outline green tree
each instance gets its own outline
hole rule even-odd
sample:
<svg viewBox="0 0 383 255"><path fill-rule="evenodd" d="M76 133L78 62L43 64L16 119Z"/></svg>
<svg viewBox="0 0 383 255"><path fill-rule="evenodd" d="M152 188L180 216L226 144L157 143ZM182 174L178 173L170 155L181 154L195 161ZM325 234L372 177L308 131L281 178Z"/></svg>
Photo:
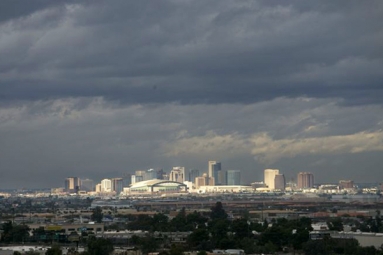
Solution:
<svg viewBox="0 0 383 255"><path fill-rule="evenodd" d="M195 249L198 250L205 248L206 248L206 245L210 238L207 229L203 229L197 228L199 229L195 229L189 236L188 235L187 242L190 247Z"/></svg>
<svg viewBox="0 0 383 255"><path fill-rule="evenodd" d="M215 246L216 247L221 248L221 245L220 245L222 241L223 240L227 239L227 234L229 230L229 221L226 219L215 219L217 220L212 221L209 226L210 228L210 232L212 236L212 241Z"/></svg>
<svg viewBox="0 0 383 255"><path fill-rule="evenodd" d="M227 214L223 208L223 207L222 203L218 201L219 202L216 202L215 206L211 208L211 211L210 216L211 220L226 219L227 219L228 215Z"/></svg>
<svg viewBox="0 0 383 255"><path fill-rule="evenodd" d="M170 221L171 225L172 231L188 231L192 230L193 227L188 225L187 222L186 217L186 213L185 208L182 208L176 216Z"/></svg>
<svg viewBox="0 0 383 255"><path fill-rule="evenodd" d="M94 221L98 223L101 223L103 218L102 208L98 206L95 209L94 207L91 217L92 221Z"/></svg>
<svg viewBox="0 0 383 255"><path fill-rule="evenodd" d="M98 238L92 237L88 239L88 243L87 245L88 251L90 255L108 255L114 250L112 242L110 240L103 238Z"/></svg>
<svg viewBox="0 0 383 255"><path fill-rule="evenodd" d="M343 231L343 226L342 219L339 217L337 217L337 218L329 220L328 222L327 220L327 223L329 230L336 231Z"/></svg>
<svg viewBox="0 0 383 255"><path fill-rule="evenodd" d="M169 255L183 255L184 250L182 246L178 245L175 245L173 244L170 249L169 251Z"/></svg>
<svg viewBox="0 0 383 255"><path fill-rule="evenodd" d="M56 245L54 245L45 252L45 255L62 255L62 251L60 246L55 244Z"/></svg>
<svg viewBox="0 0 383 255"><path fill-rule="evenodd" d="M249 237L251 232L250 231L250 222L243 218L239 219L235 219L231 224L231 229L235 234L235 238L242 239L246 237Z"/></svg>
<svg viewBox="0 0 383 255"><path fill-rule="evenodd" d="M150 252L156 252L159 246L157 240L152 236L147 235L147 236L140 238L140 248L143 254L147 254Z"/></svg>

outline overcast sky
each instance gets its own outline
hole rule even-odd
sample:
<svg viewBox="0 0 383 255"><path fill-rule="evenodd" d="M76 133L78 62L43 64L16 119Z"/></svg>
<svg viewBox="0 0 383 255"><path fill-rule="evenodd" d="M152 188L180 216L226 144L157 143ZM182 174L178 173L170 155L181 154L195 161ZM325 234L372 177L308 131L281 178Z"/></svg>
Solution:
<svg viewBox="0 0 383 255"><path fill-rule="evenodd" d="M139 169L162 168L167 171L174 166L184 166L206 172L208 160L220 161L224 170L241 169L243 184L263 180L264 168L278 168L291 181L300 170L314 172L316 183L335 182L341 179L351 179L357 182L383 182L383 1L255 1L194 0L126 1L1 0L0 5L0 188L62 187L67 176L95 179L118 177Z"/></svg>

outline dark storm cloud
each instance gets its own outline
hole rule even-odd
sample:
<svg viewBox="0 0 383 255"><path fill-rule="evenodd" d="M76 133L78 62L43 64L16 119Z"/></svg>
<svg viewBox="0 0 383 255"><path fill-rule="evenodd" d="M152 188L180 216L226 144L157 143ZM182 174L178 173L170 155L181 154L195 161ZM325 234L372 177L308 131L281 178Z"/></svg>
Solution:
<svg viewBox="0 0 383 255"><path fill-rule="evenodd" d="M368 5L357 1L338 2L324 1L317 3L295 1L289 2L277 1L115 1L109 3L102 1L2 1L0 31L0 100L33 100L66 97L87 97L100 96L128 103L153 103L170 102L193 103L248 103L271 99L282 96L337 97L344 98L346 104L358 104L379 103L383 95L383 45L383 33L381 28L383 7L382 1L372 1Z"/></svg>

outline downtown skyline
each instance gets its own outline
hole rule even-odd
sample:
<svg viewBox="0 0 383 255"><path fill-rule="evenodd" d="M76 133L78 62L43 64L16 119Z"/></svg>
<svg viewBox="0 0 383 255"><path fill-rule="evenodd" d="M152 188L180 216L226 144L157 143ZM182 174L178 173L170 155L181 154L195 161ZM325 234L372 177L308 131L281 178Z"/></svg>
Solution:
<svg viewBox="0 0 383 255"><path fill-rule="evenodd" d="M289 182L299 172L312 172L319 183L336 182L345 178L359 182L383 182L383 31L380 25L383 21L383 2L371 1L368 5L359 1L320 2L282 1L132 1L118 0L110 4L103 1L82 2L73 0L37 1L4 0L0 5L0 187L17 188L59 187L67 176L77 176L100 180L108 176L118 177L139 169L162 168L166 170L178 165L207 172L209 159L221 162L223 170L240 169L243 180L263 180L263 169L281 169Z"/></svg>

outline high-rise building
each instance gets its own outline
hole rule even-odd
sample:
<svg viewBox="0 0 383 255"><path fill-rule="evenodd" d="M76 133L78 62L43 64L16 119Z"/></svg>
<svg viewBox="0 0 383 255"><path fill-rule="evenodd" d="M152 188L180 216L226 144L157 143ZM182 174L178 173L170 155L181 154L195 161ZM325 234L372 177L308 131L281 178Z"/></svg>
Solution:
<svg viewBox="0 0 383 255"><path fill-rule="evenodd" d="M275 176L280 173L278 169L265 169L264 172L264 182L268 187L269 189L274 190L275 188Z"/></svg>
<svg viewBox="0 0 383 255"><path fill-rule="evenodd" d="M101 182L101 192L111 192L112 190L112 183L111 179L103 179Z"/></svg>
<svg viewBox="0 0 383 255"><path fill-rule="evenodd" d="M197 189L202 186L214 186L214 177L209 177L208 174L204 173L203 175L195 178L195 188Z"/></svg>
<svg viewBox="0 0 383 255"><path fill-rule="evenodd" d="M131 175L131 184L135 184L136 182L136 175Z"/></svg>
<svg viewBox="0 0 383 255"><path fill-rule="evenodd" d="M189 181L193 182L194 181L196 177L200 176L199 171L198 169L190 169L189 172Z"/></svg>
<svg viewBox="0 0 383 255"><path fill-rule="evenodd" d="M223 171L222 173L221 163L219 162L213 161L209 161L208 164L208 175L209 177L213 177L215 181L215 185L221 185L225 183L224 176L225 178Z"/></svg>
<svg viewBox="0 0 383 255"><path fill-rule="evenodd" d="M166 173L162 170L164 169L159 169L156 171L157 175L156 178L162 180L164 179L164 174Z"/></svg>
<svg viewBox="0 0 383 255"><path fill-rule="evenodd" d="M122 192L123 188L123 178L112 178L111 181L111 191L117 192L116 193L116 194L120 194Z"/></svg>
<svg viewBox="0 0 383 255"><path fill-rule="evenodd" d="M195 180L195 188L197 189L202 186L206 186L206 177L202 176L198 176L200 177L196 177Z"/></svg>
<svg viewBox="0 0 383 255"><path fill-rule="evenodd" d="M69 193L78 193L78 192L80 189L80 179L77 177L69 177L65 179L65 191Z"/></svg>
<svg viewBox="0 0 383 255"><path fill-rule="evenodd" d="M172 181L179 182L183 183L185 180L185 167L173 167L173 168L169 174L169 180Z"/></svg>
<svg viewBox="0 0 383 255"><path fill-rule="evenodd" d="M123 187L129 187L129 186L132 182L132 174L128 173L124 173L122 179L123 177Z"/></svg>
<svg viewBox="0 0 383 255"><path fill-rule="evenodd" d="M93 180L89 179L83 179L85 180L81 180L81 190L84 191L88 192L90 191L94 191L94 184Z"/></svg>
<svg viewBox="0 0 383 255"><path fill-rule="evenodd" d="M226 179L227 185L240 185L241 181L241 175L240 170L227 170L226 173Z"/></svg>
<svg viewBox="0 0 383 255"><path fill-rule="evenodd" d="M285 190L286 186L286 182L284 174L276 174L274 180L274 189L279 190Z"/></svg>
<svg viewBox="0 0 383 255"><path fill-rule="evenodd" d="M340 179L339 184L340 189L350 189L354 188L354 182L351 180L341 180Z"/></svg>
<svg viewBox="0 0 383 255"><path fill-rule="evenodd" d="M144 174L144 178L142 179L146 181L147 180L157 179L157 173L154 169L151 169L147 170Z"/></svg>
<svg viewBox="0 0 383 255"><path fill-rule="evenodd" d="M145 173L147 171L141 170L136 170L135 173L135 180L136 184L138 182L144 181Z"/></svg>
<svg viewBox="0 0 383 255"><path fill-rule="evenodd" d="M299 172L297 176L297 187L298 189L311 188L314 186L314 176L312 173L308 172Z"/></svg>

